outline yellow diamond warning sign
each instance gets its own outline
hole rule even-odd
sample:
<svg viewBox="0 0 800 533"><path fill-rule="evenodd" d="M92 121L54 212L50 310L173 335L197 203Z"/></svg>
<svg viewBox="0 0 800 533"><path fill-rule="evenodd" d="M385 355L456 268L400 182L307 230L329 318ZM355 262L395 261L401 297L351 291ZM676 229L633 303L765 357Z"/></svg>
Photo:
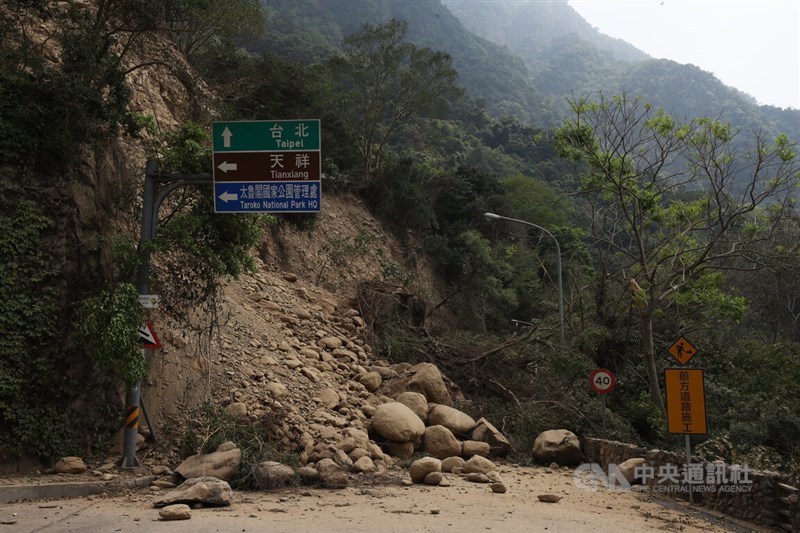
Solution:
<svg viewBox="0 0 800 533"><path fill-rule="evenodd" d="M692 357L698 353L697 350L688 340L681 336L670 347L668 351L681 365L685 365Z"/></svg>

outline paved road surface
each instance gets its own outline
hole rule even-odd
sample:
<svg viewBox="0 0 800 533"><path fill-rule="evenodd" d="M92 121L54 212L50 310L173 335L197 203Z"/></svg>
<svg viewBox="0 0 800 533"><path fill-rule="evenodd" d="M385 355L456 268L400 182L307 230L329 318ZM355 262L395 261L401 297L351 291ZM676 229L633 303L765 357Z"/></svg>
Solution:
<svg viewBox="0 0 800 533"><path fill-rule="evenodd" d="M587 491L574 486L571 471L564 470L547 473L542 469L510 467L500 471L508 488L507 494L493 494L487 485L471 483L455 476L449 477L450 487L366 485L337 490L294 488L269 493L237 492L231 507L194 509L190 520L166 522L159 520L158 509L151 507L156 495L147 489L113 497L97 496L84 499L15 503L0 506L0 533L57 532L159 532L180 533L219 532L375 532L563 532L582 531L617 532L623 531L740 532L762 530L736 522L716 518L712 515L699 516L683 502L664 506L649 495L635 492ZM536 496L546 493L562 496L558 503L541 503Z"/></svg>

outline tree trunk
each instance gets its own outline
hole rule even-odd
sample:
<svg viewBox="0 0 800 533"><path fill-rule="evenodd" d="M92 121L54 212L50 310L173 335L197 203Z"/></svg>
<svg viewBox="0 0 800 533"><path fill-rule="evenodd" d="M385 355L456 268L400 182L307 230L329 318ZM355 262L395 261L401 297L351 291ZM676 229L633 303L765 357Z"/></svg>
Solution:
<svg viewBox="0 0 800 533"><path fill-rule="evenodd" d="M644 310L640 313L642 340L644 359L651 396L654 403L658 408L664 420L667 418L666 409L661 392L658 373L655 361L653 335L652 307L649 303Z"/></svg>

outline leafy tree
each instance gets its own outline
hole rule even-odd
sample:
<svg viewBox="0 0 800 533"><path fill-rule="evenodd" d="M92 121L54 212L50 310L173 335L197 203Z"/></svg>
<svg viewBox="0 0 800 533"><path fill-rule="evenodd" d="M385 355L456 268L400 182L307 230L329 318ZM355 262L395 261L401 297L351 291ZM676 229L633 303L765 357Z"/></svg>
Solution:
<svg viewBox="0 0 800 533"><path fill-rule="evenodd" d="M763 266L764 253L787 258L798 250L772 246L791 211L799 177L794 143L780 135L771 143L756 133L752 150L741 154L734 143L736 134L729 125L706 117L682 124L660 110L623 95L607 100L601 95L597 101L573 98L569 100L574 115L556 133L561 156L586 163L581 189L589 212L590 232L605 281L629 287L630 311L639 316L643 354L652 400L665 415L654 353L653 323L661 311L689 306L706 306L741 317L745 301L722 291L716 273L729 269L754 271Z"/></svg>
<svg viewBox="0 0 800 533"><path fill-rule="evenodd" d="M244 39L254 39L260 37L265 27L264 17L260 2L256 0L164 0L165 21L169 29L171 37L178 45L185 56L191 60L199 53L208 48L237 38Z"/></svg>
<svg viewBox="0 0 800 533"><path fill-rule="evenodd" d="M455 301L460 309L459 318L461 325L470 329L486 333L491 326L501 326L508 323L507 311L516 308L519 304L519 295L511 283L514 273L505 253L498 253L489 240L484 237L476 230L468 230L459 235L455 243L461 268L459 287L460 291L456 296Z"/></svg>
<svg viewBox="0 0 800 533"><path fill-rule="evenodd" d="M457 73L451 66L452 61L448 54L404 42L408 30L406 22L394 19L380 26L364 25L362 30L343 39L341 54L330 59L327 64L340 90L342 112L345 117L345 122L355 141L364 166L364 181L369 185L374 170L384 161L390 136L398 127L413 121L417 117L433 113L446 105L446 98L459 92L455 85Z"/></svg>
<svg viewBox="0 0 800 533"><path fill-rule="evenodd" d="M32 173L54 170L62 173L76 163L83 147L96 142L105 142L110 133L115 133L119 125L128 125L128 106L130 95L120 63L121 55L112 48L112 39L109 31L85 10L72 9L62 12L43 7L36 11L15 1L11 11L0 10L0 95L0 164L13 164L24 179ZM41 47L32 36L35 32L30 28L37 20L51 21L52 37L61 50L60 63L44 62Z"/></svg>

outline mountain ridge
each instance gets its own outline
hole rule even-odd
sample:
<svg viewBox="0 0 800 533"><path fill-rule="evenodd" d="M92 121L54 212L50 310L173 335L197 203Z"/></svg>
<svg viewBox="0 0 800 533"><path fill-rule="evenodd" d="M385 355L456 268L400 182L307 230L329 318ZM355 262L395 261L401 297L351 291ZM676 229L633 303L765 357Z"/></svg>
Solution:
<svg viewBox="0 0 800 533"><path fill-rule="evenodd" d="M312 1L265 0L267 27L275 29L249 49L256 52L269 51L283 58L309 63L318 62L335 53L343 37L360 29L363 22L376 25L395 17L409 22L408 40L417 45L448 52L459 75L459 81L473 99L486 106L488 112L497 117L512 116L524 122L549 127L559 122L569 111L566 96L628 92L687 118L721 115L735 126L749 130L762 130L773 136L783 131L792 138L800 140L800 111L759 105L753 97L720 81L713 74L693 66L651 57L631 44L603 34L585 20L564 0L549 2L527 2L444 0L409 2L369 0L355 4L346 0Z"/></svg>

